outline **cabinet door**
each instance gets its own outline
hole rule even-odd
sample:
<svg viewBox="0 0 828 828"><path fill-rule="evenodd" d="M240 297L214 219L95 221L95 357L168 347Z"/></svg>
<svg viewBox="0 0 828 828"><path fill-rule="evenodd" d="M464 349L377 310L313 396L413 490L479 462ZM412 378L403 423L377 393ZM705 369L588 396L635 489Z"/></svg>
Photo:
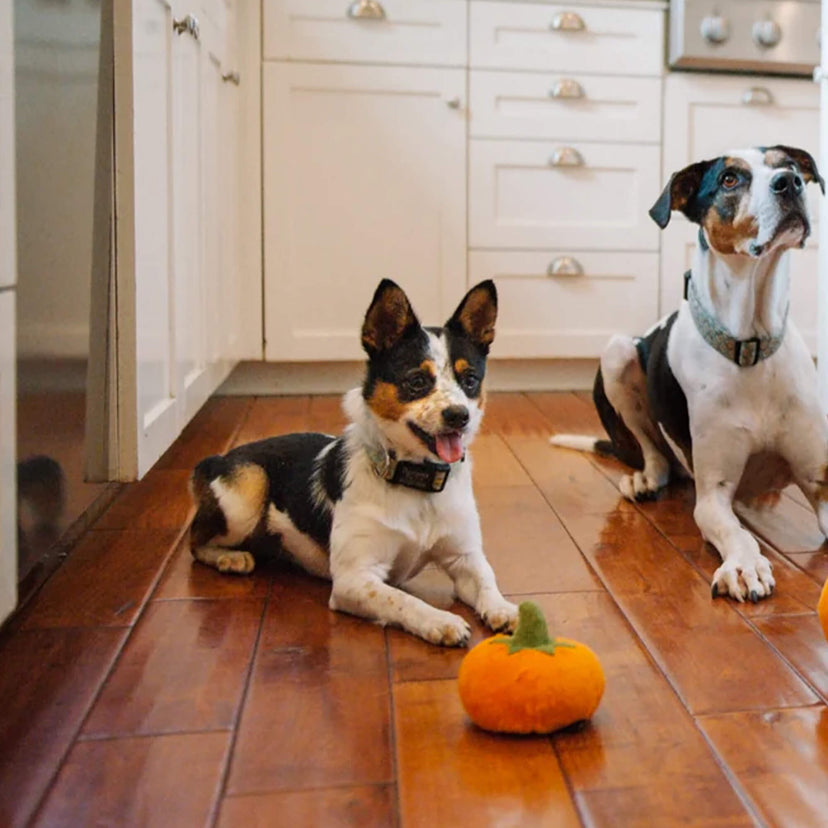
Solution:
<svg viewBox="0 0 828 828"><path fill-rule="evenodd" d="M465 126L463 104L465 80L464 70L351 66L324 66L266 63L264 69L264 222L266 359L273 360L341 360L362 358L358 334L365 310L381 277L395 278L409 293L423 321L442 323L459 300L465 285Z"/></svg>
<svg viewBox="0 0 828 828"><path fill-rule="evenodd" d="M809 80L754 78L671 74L665 81L664 147L662 184L676 171L696 161L721 155L729 150L759 145L790 144L817 154L819 131L819 88ZM821 194L816 186L809 186L809 194L813 232L804 251L791 251L791 315L811 348L815 350L817 334L817 257L816 252ZM680 301L683 289L682 273L690 266L698 228L674 212L671 224L662 234L661 285L661 314L670 313Z"/></svg>
<svg viewBox="0 0 828 828"><path fill-rule="evenodd" d="M222 202L218 183L221 85L220 32L209 14L197 25L174 27L174 21L185 21L189 9L184 3L165 0L133 0L132 9L115 8L115 195L118 220L116 239L118 310L119 478L140 477L172 442L225 375L230 364L223 358L224 342L211 346L207 333L221 322L217 283L223 276L216 248L220 241Z"/></svg>

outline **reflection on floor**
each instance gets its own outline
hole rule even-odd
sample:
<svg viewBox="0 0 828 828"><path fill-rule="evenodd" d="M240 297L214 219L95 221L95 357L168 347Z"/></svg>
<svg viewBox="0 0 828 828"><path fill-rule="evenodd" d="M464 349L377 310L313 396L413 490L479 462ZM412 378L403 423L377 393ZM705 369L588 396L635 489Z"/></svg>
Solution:
<svg viewBox="0 0 828 828"><path fill-rule="evenodd" d="M105 483L91 484L84 481L84 448L85 394L84 390L47 390L27 388L27 371L24 365L20 371L20 390L17 407L18 504L18 581L24 581L49 554L63 534L88 510L108 487Z"/></svg>

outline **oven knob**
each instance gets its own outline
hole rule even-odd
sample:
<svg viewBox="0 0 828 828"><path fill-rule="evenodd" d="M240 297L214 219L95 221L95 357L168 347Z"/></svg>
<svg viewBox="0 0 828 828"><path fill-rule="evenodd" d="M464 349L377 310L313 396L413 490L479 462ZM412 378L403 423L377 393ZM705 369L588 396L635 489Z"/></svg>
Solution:
<svg viewBox="0 0 828 828"><path fill-rule="evenodd" d="M767 48L771 48L777 45L780 41L782 37L782 30L778 23L771 19L766 19L755 22L753 26L752 33L753 39L760 47Z"/></svg>
<svg viewBox="0 0 828 828"><path fill-rule="evenodd" d="M730 24L727 18L719 15L705 16L701 21L700 30L702 35L707 42L713 44L720 44L726 42L730 35Z"/></svg>

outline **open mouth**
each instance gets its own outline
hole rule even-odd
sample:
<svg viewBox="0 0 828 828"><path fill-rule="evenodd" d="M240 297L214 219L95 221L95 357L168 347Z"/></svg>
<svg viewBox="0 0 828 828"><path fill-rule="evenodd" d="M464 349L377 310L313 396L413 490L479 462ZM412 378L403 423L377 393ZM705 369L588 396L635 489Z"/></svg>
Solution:
<svg viewBox="0 0 828 828"><path fill-rule="evenodd" d="M431 453L437 456L446 463L453 463L462 459L464 453L462 432L454 430L449 430L432 435L413 423L408 421L407 425L412 432L426 447Z"/></svg>

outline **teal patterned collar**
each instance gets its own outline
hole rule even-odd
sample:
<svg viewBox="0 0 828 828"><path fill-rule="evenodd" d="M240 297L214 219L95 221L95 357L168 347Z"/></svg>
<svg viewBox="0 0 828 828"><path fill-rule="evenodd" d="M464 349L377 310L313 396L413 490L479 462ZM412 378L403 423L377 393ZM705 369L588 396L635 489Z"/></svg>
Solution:
<svg viewBox="0 0 828 828"><path fill-rule="evenodd" d="M739 367L750 367L774 354L781 345L785 335L788 315L788 307L785 311L781 332L775 336L768 335L741 340L734 338L703 305L695 289L690 270L685 275L685 297L688 301L692 317L699 332L708 344Z"/></svg>

